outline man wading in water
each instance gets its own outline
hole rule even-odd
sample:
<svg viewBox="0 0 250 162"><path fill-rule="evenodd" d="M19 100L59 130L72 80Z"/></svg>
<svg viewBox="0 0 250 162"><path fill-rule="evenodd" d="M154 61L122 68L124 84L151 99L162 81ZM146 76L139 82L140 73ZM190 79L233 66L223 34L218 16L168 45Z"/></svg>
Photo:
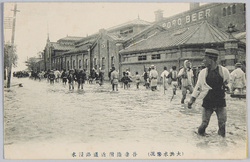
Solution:
<svg viewBox="0 0 250 162"><path fill-rule="evenodd" d="M191 106L199 95L206 96L203 98L203 102L202 107L203 107L202 116L202 122L199 128L198 129L198 134L201 135L205 135L205 131L209 123L211 115L215 111L217 116L219 128L218 133L220 135L225 138L225 128L227 117L226 107L225 94L225 88L229 81L229 70L224 67L217 64L217 62L219 51L212 49L206 49L205 52L205 56L203 61L205 64L206 68L201 71L198 77L198 80L193 92L190 100L188 103L188 108L191 108Z"/></svg>

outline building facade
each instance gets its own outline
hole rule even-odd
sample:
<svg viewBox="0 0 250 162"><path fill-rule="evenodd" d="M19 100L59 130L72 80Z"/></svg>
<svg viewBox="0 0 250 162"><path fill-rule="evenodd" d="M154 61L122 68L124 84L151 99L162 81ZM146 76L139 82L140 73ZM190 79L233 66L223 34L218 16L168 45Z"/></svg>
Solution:
<svg viewBox="0 0 250 162"><path fill-rule="evenodd" d="M162 72L165 65L169 70L173 66L182 67L185 60L190 60L193 66L199 66L202 61L204 56L204 52L206 48L213 48L219 50L220 56L218 62L226 67L230 70L234 70L234 64L237 62L243 62L245 59L245 43L242 42L234 38L230 38L230 34L226 33L205 21L201 22L197 22L196 24L191 24L183 28L164 31L165 32L160 32L144 41L136 43L134 45L124 49L119 52L122 57L121 67L122 71L124 71L129 68L133 75L136 71L142 74L145 67L147 68L153 64L157 66L158 73Z"/></svg>
<svg viewBox="0 0 250 162"><path fill-rule="evenodd" d="M169 70L173 64L179 67L183 66L183 61L187 59L191 60L193 66L198 66L201 62L205 48L217 48L220 52L219 62L230 70L233 70L235 62L241 62L245 65L246 51L246 7L244 3L211 3L200 6L199 3L190 3L190 10L184 12L164 19L162 10L155 11L155 22L150 23L139 18L107 29L101 29L96 33L86 37L66 37L61 39L56 42L50 42L48 37L46 46L43 52L43 64L44 68L39 68L44 70L57 69L61 70L65 69L67 70L74 69L81 70L85 69L88 73L93 69L97 70L101 68L104 72L105 79L108 79L108 73L112 67L118 69L121 77L123 71L129 69L134 75L137 70L141 75L145 68L152 64L156 65L160 73L165 65Z"/></svg>
<svg viewBox="0 0 250 162"><path fill-rule="evenodd" d="M220 56L218 62L232 71L236 62L241 62L245 66L246 52L246 45L245 41L246 35L246 8L244 3L212 3L201 6L197 3L191 3L188 11L166 18L163 17L163 11L159 10L155 12L155 24L165 29L165 30L149 38L142 41L135 41L132 46L126 47L119 52L122 57L121 68L122 72L129 68L133 75L136 71L142 74L145 67L148 68L151 64L155 64L159 73L163 71L163 67L166 66L169 70L174 64L178 68L182 67L184 60L190 60L194 66L200 65L206 48L214 48L220 51Z"/></svg>

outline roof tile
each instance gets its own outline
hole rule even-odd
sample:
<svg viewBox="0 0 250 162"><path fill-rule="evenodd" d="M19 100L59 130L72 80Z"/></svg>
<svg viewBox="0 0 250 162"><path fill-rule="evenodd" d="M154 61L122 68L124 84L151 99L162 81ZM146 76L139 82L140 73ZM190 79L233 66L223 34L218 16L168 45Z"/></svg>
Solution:
<svg viewBox="0 0 250 162"><path fill-rule="evenodd" d="M227 41L229 38L229 34L217 28L205 21L202 22L198 23L191 26L180 29L176 31L171 31L161 32L152 37L138 43L136 43L123 50L121 50L121 53L129 53L138 51L142 51L152 49L165 48L175 46L183 45L200 44L216 43L223 42Z"/></svg>

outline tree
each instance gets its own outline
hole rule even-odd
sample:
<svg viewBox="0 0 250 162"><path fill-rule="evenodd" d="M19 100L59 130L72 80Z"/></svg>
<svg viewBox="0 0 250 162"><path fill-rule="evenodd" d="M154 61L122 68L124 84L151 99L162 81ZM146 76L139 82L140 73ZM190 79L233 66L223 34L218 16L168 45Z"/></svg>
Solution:
<svg viewBox="0 0 250 162"><path fill-rule="evenodd" d="M37 61L37 58L35 57L30 57L26 62L25 60L26 65L28 68L28 70L33 71L37 70L35 69Z"/></svg>
<svg viewBox="0 0 250 162"><path fill-rule="evenodd" d="M12 51L12 47L10 43L6 43L5 45L4 43L4 80L6 80L6 69L7 71L10 65L10 59L11 57L9 56L12 56L12 64L15 68L17 65L17 63L18 57L16 53L16 46L13 47L13 54Z"/></svg>

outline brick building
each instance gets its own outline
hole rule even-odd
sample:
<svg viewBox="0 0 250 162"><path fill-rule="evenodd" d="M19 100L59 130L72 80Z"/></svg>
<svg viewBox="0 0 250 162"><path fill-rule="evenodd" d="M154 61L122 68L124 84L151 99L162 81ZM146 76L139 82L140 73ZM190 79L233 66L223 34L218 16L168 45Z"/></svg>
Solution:
<svg viewBox="0 0 250 162"><path fill-rule="evenodd" d="M246 45L245 41L246 37L246 21L245 4L239 3L212 3L201 6L197 3L191 3L188 11L166 18L163 17L163 11L159 10L155 12L155 25L160 26L166 30L162 31L150 36L146 36L143 41L134 40L134 43L130 46L126 47L119 52L122 57L121 62L121 70L130 69L133 75L137 70L141 75L145 67L148 67L152 64L156 65L158 72L162 72L165 65L169 69L175 64L178 68L184 65L183 64L184 60L188 59L192 62L193 66L198 66L202 60L205 48L214 48L220 51L219 63L225 66L230 70L233 70L235 62L242 62L245 66L246 52Z"/></svg>
<svg viewBox="0 0 250 162"><path fill-rule="evenodd" d="M245 60L245 43L241 42L234 38L230 38L229 34L221 30L210 24L206 21L201 22L197 22L196 24L191 24L185 27L178 30L169 30L162 32L160 32L144 41L135 44L131 46L120 51L120 55L122 56L122 63L121 61L122 71L130 68L133 75L137 70L141 75L144 71L144 67L148 67L152 64L156 65L158 72L162 72L165 65L169 69L174 65L178 67L183 66L183 62L188 59L192 62L192 65L197 67L201 63L203 58L203 54L206 48L215 48L220 51L220 57L218 61L230 69L234 68L234 58L238 57L238 60ZM232 44L237 45L237 54L232 46ZM228 45L228 49L224 48Z"/></svg>
<svg viewBox="0 0 250 162"><path fill-rule="evenodd" d="M43 66L44 66L42 69L45 71L55 69L61 70L65 68L66 67L64 53L75 48L74 43L78 40L82 39L82 37L76 37L68 36L64 38L60 39L56 42L50 42L49 36L48 35L47 42L45 48L43 52L42 58L44 62Z"/></svg>
<svg viewBox="0 0 250 162"><path fill-rule="evenodd" d="M109 70L113 67L119 69L119 57L118 53L123 47L123 43L127 41L127 45L129 44L129 40L142 31L150 27L151 23L150 23L139 18L119 25L108 29L100 29L99 32L83 38L79 37L69 37L63 38L55 42L50 42L48 38L44 53L44 60L46 69L57 69L61 70L64 69L68 70L73 69L81 70L86 69L88 74L92 68L98 69L100 68L104 69L105 79L108 79L108 74Z"/></svg>
<svg viewBox="0 0 250 162"><path fill-rule="evenodd" d="M107 80L109 70L113 67L119 70L120 76L125 69L130 69L133 75L137 71L141 74L144 68L152 64L156 65L158 70L162 71L163 66L167 66L168 70L172 65L182 66L184 59L190 59L195 67L201 62L203 51L208 47L218 49L221 54L219 62L225 66L231 71L234 67L234 63L239 61L245 64L246 52L246 8L244 3L211 3L200 6L199 3L190 3L190 10L184 12L164 19L162 10L155 11L155 22L151 23L138 18L134 20L106 29L101 29L96 33L86 37L66 37L61 39L56 42L50 42L48 37L46 46L43 53L44 66L44 70L53 69L65 70L74 69L86 69L88 73L93 68L97 69L102 68ZM229 23L233 24L231 29Z"/></svg>

